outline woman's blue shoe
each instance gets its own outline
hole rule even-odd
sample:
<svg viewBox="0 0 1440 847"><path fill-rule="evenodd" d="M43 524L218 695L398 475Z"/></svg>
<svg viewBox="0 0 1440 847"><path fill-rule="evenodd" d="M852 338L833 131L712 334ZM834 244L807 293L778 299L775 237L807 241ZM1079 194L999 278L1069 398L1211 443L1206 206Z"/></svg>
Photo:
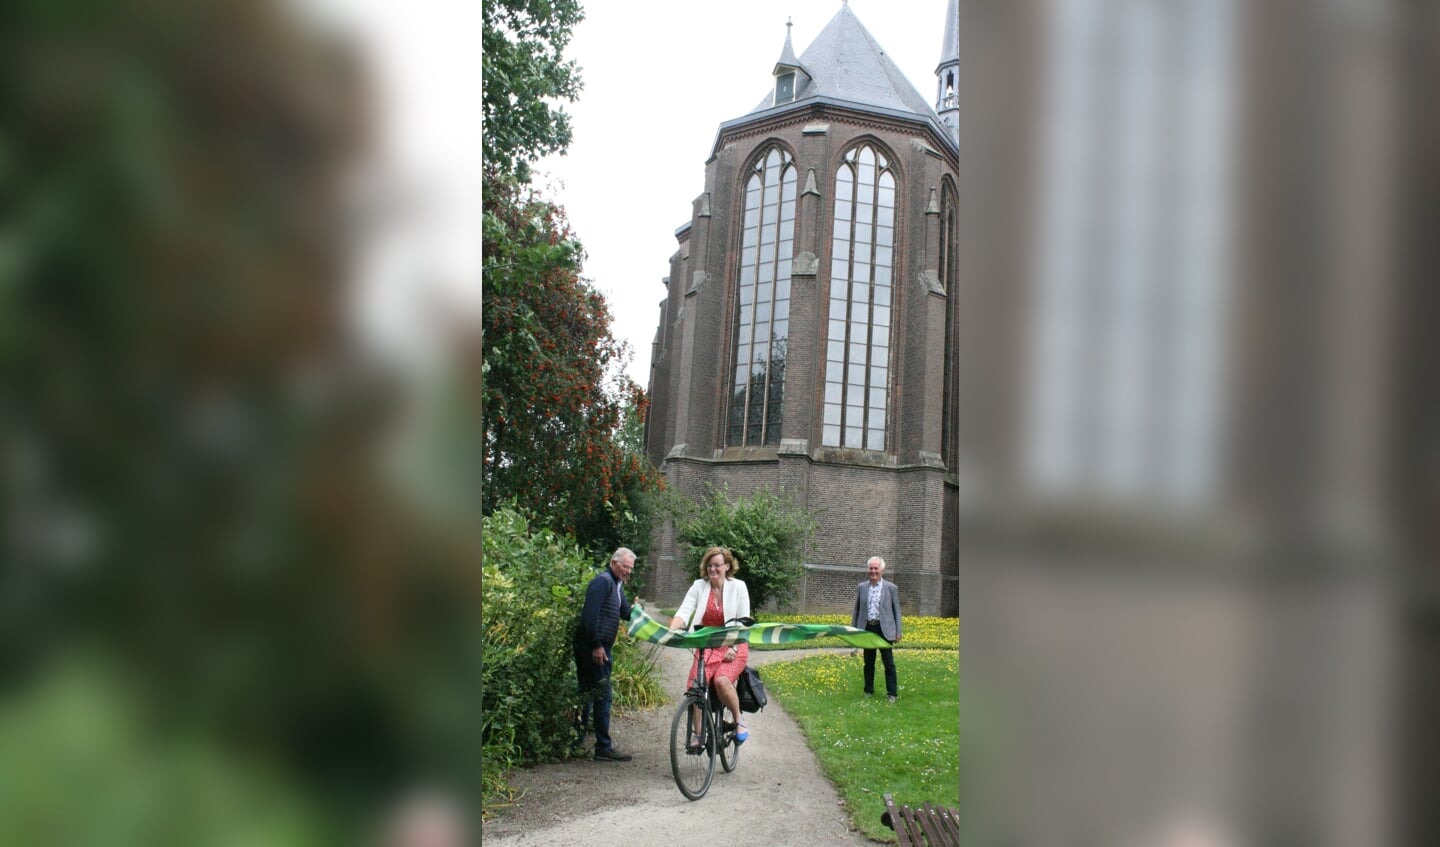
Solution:
<svg viewBox="0 0 1440 847"><path fill-rule="evenodd" d="M737 743L744 743L748 738L748 729L742 727L736 731L735 738Z"/></svg>

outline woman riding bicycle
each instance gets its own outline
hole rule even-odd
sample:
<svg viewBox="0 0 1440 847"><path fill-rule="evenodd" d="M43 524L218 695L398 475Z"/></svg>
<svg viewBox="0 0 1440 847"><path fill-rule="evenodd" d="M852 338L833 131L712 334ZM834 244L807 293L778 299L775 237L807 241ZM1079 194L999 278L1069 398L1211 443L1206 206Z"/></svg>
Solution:
<svg viewBox="0 0 1440 847"><path fill-rule="evenodd" d="M750 601L747 587L743 581L733 578L739 567L730 550L711 546L701 558L700 578L693 583L670 623L670 629L685 629L695 626L722 626L732 619L750 617ZM722 704L735 716L741 715L735 684L748 659L748 645L743 642L724 649L713 649L705 652L705 672ZM742 742L748 739L748 730L742 721L737 727L736 740ZM699 658L698 653L686 683L687 689L695 680Z"/></svg>

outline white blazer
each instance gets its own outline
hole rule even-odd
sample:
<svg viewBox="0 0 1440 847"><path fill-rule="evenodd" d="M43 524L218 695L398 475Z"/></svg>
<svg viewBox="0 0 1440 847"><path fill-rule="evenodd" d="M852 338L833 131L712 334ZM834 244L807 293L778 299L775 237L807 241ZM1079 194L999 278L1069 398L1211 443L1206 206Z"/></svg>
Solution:
<svg viewBox="0 0 1440 847"><path fill-rule="evenodd" d="M722 610L725 622L737 617L749 617L751 613L748 589L743 581L735 578L727 578L722 591ZM697 579L690 588L675 615L689 621L690 629L699 626L705 612L710 586L707 580Z"/></svg>

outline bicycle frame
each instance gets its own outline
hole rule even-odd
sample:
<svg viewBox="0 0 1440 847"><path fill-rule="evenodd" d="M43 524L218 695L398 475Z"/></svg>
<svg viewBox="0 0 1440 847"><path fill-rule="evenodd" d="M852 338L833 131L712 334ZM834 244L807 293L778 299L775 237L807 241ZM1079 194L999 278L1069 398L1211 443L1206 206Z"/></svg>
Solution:
<svg viewBox="0 0 1440 847"><path fill-rule="evenodd" d="M698 657L698 666L695 678L692 684L686 691L687 695L694 695L700 699L707 712L716 711L712 695L712 687L705 675L705 655L711 647L700 647L695 649ZM748 627L754 623L754 619L749 617L737 617L729 620L726 624L737 623Z"/></svg>
<svg viewBox="0 0 1440 847"><path fill-rule="evenodd" d="M739 747L733 738L738 726L739 714L733 715L735 723L725 724L720 717L721 702L711 692L711 682L706 673L705 658L711 647L696 647L697 665L695 678L682 697L680 705L672 721L670 754L672 770L677 786L686 797L692 800L700 799L706 793L713 778L715 757L719 754L726 772L733 771L738 764ZM736 618L726 623L738 622L746 626L754 622L749 618ZM698 746L690 743L696 735L701 740ZM729 753L725 752L733 743L736 747ZM701 756L706 757L703 765L697 758Z"/></svg>
<svg viewBox="0 0 1440 847"><path fill-rule="evenodd" d="M685 693L685 697L692 697L698 700L698 707L700 711L700 733L702 737L702 745L709 746L711 739L721 738L720 728L717 724L720 704L710 680L706 675L705 658L707 651L714 648L702 647L696 649L697 661L698 666L694 680Z"/></svg>
<svg viewBox="0 0 1440 847"><path fill-rule="evenodd" d="M710 679L705 676L705 655L710 648L696 648L698 659L698 666L695 679L684 694L697 698L702 715L701 721L708 725L703 729L702 737L722 738L721 728L718 724L720 710L723 706L714 690Z"/></svg>

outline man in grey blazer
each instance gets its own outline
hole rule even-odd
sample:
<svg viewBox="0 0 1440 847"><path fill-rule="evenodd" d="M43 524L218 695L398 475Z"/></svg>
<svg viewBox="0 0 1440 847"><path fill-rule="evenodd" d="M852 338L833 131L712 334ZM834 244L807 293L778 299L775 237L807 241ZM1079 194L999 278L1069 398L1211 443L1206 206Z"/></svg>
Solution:
<svg viewBox="0 0 1440 847"><path fill-rule="evenodd" d="M883 557L873 556L867 561L868 581L859 583L852 618L852 626L874 632L892 644L898 643L902 636L902 621L896 585L882 578L886 566ZM894 703L898 693L898 684L892 649L880 649L883 662L888 701ZM876 649L864 649L864 693L873 696Z"/></svg>

